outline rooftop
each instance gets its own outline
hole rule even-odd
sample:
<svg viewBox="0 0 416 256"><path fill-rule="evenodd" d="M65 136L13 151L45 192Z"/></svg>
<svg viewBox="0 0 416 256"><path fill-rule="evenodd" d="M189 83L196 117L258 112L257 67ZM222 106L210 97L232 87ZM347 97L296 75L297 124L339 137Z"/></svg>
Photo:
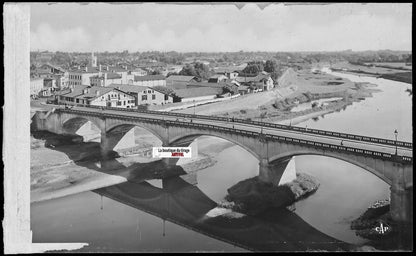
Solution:
<svg viewBox="0 0 416 256"><path fill-rule="evenodd" d="M260 73L256 76L252 77L240 77L240 76L235 79L237 81L241 83L248 82L259 82L265 79L269 79L270 78L270 74L266 74Z"/></svg>
<svg viewBox="0 0 416 256"><path fill-rule="evenodd" d="M84 85L76 85L78 86L74 86L72 93L69 89L63 92L58 94L59 95L65 95L66 97L81 98L90 98L88 99L96 98L116 89L117 88L109 87L94 86ZM88 89L88 90L85 94L83 93L84 89ZM97 92L99 92L98 96L97 97ZM121 90L120 90L120 91L124 92Z"/></svg>
<svg viewBox="0 0 416 256"><path fill-rule="evenodd" d="M157 88L145 86L130 85L122 84L113 84L115 83L111 84L108 87L116 88L122 91L129 93L137 93L142 92L149 89L165 94L164 92L157 90Z"/></svg>
<svg viewBox="0 0 416 256"><path fill-rule="evenodd" d="M175 81L184 82L188 82L195 78L195 76L188 76L176 75L172 75L166 78L167 81Z"/></svg>
<svg viewBox="0 0 416 256"><path fill-rule="evenodd" d="M140 81L147 81L160 80L164 80L166 79L165 76L161 75L147 75L145 76L134 76L134 80L135 82Z"/></svg>
<svg viewBox="0 0 416 256"><path fill-rule="evenodd" d="M221 94L222 92L222 88L204 87L200 87L198 88L178 89L174 90L177 96L181 98L188 98L205 96Z"/></svg>

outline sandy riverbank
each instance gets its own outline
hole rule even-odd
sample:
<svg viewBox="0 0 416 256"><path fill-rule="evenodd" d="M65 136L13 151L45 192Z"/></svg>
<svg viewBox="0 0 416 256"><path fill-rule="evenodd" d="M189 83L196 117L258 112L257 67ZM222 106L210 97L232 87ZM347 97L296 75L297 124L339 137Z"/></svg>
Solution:
<svg viewBox="0 0 416 256"><path fill-rule="evenodd" d="M202 110L205 114L209 109L209 114L220 116L255 120L276 123L290 124L290 121L293 125L306 120L343 109L355 102L363 100L368 97L372 97L373 93L379 91L374 85L366 83L357 83L325 73L313 73L309 70L302 70L300 71L292 71L291 75L287 76L283 84L286 87L280 87L268 92L262 92L257 94L267 93L268 97L265 97L262 104L258 104L253 107L247 108L248 102L254 95L245 95L247 102L240 102L236 99L233 105L208 105ZM318 106L312 108L312 103L321 99L328 99L331 98L339 98L323 105L319 104ZM290 110L302 103L311 105L309 108L302 111L294 112ZM196 108L197 114L200 109Z"/></svg>

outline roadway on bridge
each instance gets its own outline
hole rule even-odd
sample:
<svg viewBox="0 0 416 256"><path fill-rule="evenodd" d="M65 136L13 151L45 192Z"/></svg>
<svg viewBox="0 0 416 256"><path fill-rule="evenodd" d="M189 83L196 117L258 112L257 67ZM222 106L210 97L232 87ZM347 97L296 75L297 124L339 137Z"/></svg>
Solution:
<svg viewBox="0 0 416 256"><path fill-rule="evenodd" d="M185 118L160 114L161 115L153 114L111 110L106 109L104 110L78 106L71 109L75 110L86 111L96 113L101 113L118 115L122 116L143 117L170 121L191 122L200 124L213 125L221 127L233 128L238 129L255 132L262 132L266 134L282 136L297 139L301 139L311 141L336 145L340 146L342 141L342 146L358 148L358 149L375 151L383 153L395 154L396 146L361 141L344 139L322 135L304 133L297 131L274 128L262 127L255 125L245 124L233 122L228 122L195 118ZM405 148L397 146L397 151L398 155L413 157L412 153L412 149Z"/></svg>

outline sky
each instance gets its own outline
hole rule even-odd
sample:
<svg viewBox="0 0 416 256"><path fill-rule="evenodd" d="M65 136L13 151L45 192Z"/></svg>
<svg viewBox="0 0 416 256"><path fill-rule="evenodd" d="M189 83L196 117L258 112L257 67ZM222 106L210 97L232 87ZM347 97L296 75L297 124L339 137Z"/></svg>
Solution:
<svg viewBox="0 0 416 256"><path fill-rule="evenodd" d="M82 4L74 3L31 3L31 50L98 52L107 51L111 52L127 50L131 52L155 51L202 52L271 51L336 51L352 49L356 51L385 49L411 51L412 15L412 5L408 3L380 3L364 4L352 3L319 5L315 4L302 5L266 4L259 6L256 2L236 5L220 3L214 4L183 4L163 3L121 4L99 3Z"/></svg>

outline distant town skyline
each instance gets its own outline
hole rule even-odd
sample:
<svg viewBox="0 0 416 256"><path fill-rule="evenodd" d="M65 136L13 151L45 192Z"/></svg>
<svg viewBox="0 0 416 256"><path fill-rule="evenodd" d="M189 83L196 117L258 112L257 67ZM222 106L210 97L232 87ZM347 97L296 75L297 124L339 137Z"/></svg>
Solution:
<svg viewBox="0 0 416 256"><path fill-rule="evenodd" d="M279 51L342 51L350 49L354 51L377 50L390 50L411 51L412 18L412 5L408 3L357 4L353 3L319 5L315 4L294 5L272 4L259 6L255 3L241 3L237 6L233 4L216 3L203 5L195 3L191 4L156 3L128 4L93 3L88 4L68 3L31 3L31 51L41 50L75 52L118 52L126 50L130 52L141 51L215 52L262 51L274 52Z"/></svg>

